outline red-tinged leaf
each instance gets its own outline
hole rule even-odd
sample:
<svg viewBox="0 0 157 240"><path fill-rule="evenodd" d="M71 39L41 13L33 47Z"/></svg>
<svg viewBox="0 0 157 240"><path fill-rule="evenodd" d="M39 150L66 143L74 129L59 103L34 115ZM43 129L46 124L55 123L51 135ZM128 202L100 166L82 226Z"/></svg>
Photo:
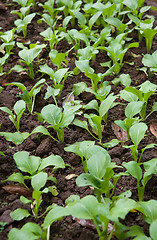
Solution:
<svg viewBox="0 0 157 240"><path fill-rule="evenodd" d="M28 189L21 185L11 184L13 185L7 185L2 187L4 190L11 194L18 194L22 196L29 197L33 196L32 195L32 191Z"/></svg>
<svg viewBox="0 0 157 240"><path fill-rule="evenodd" d="M127 141L128 140L127 133L126 131L117 125L116 124L112 124L112 128L114 132L114 133L116 136L118 140L123 141Z"/></svg>
<svg viewBox="0 0 157 240"><path fill-rule="evenodd" d="M150 131L153 135L157 137L157 123L152 123L150 126Z"/></svg>

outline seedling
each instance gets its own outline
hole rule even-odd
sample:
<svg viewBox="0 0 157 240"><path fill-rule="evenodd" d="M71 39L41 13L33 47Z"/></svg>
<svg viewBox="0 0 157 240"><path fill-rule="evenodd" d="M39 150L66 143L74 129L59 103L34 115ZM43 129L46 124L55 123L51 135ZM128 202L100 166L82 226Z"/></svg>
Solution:
<svg viewBox="0 0 157 240"><path fill-rule="evenodd" d="M54 47L55 49L58 43L61 39L58 34L58 30L55 30L53 31L50 26L49 28L48 28L44 31L39 34L44 37L44 40L49 42L50 49L52 50Z"/></svg>
<svg viewBox="0 0 157 240"><path fill-rule="evenodd" d="M0 38L3 42L4 43L0 46L4 49L5 49L5 52L9 55L13 53L11 51L15 44L14 37L14 33L16 29L12 29L12 30L7 31L3 33L0 32Z"/></svg>
<svg viewBox="0 0 157 240"><path fill-rule="evenodd" d="M70 74L70 72L68 72L69 68L63 68L59 69L56 71L55 71L46 64L41 66L40 65L40 70L38 71L42 72L42 75L46 74L49 75L50 79L53 81L54 85L54 89L58 89L58 93L59 97L61 95L65 80L67 79Z"/></svg>
<svg viewBox="0 0 157 240"><path fill-rule="evenodd" d="M82 121L77 119L74 120L73 124L82 128L86 129L93 137L101 142L102 138L102 134L103 128L102 122L103 120L106 124L107 123L108 113L109 109L110 109L115 106L116 103L114 103L117 97L112 94L110 94L100 105L99 107L98 104L96 100L91 101L90 103L85 106L85 109L92 109L96 110L99 114L100 115L92 114L88 114L90 115L85 114L84 117L87 118L89 123L92 128L93 132L98 136L98 139L92 134L88 128L88 125L86 121Z"/></svg>
<svg viewBox="0 0 157 240"><path fill-rule="evenodd" d="M46 184L48 180L52 181L56 183L56 179L52 176L47 176L49 175L45 172L45 168L49 166L54 166L54 170L60 168L65 168L65 165L63 160L60 156L51 154L49 157L42 159L40 157L34 156L29 156L29 153L25 151L20 151L16 153L15 153L13 157L17 166L17 168L23 172L30 174L28 175L22 175L22 173L14 173L5 180L6 181L12 181L17 182L22 184L28 189L29 189L25 182L26 178L31 180L31 185L33 189L32 196L32 198L36 200L35 204L34 205L33 201L26 198L22 196L21 201L25 203L31 203L33 208L33 213L35 217L38 217L38 214L39 208L42 202L41 198L41 194L49 192L53 192L52 186L41 190ZM28 211L26 210L25 209L23 216L22 214L22 218L27 217L30 215ZM18 209L11 213L14 219L16 218L16 211L20 211L22 210Z"/></svg>
<svg viewBox="0 0 157 240"><path fill-rule="evenodd" d="M139 90L137 88L133 87L127 87L123 90L122 90L120 94L123 99L130 102L133 101L137 101L139 98L139 101L143 102L143 105L141 111L139 112L142 119L145 119L146 115L146 112L148 100L152 94L154 94L157 88L157 85L154 84L147 80L148 81L146 81L137 87L140 87ZM154 108L153 112L155 110Z"/></svg>
<svg viewBox="0 0 157 240"><path fill-rule="evenodd" d="M24 101L22 100L20 100L16 102L13 109L14 109L14 112L16 115L13 114L11 110L6 107L0 107L0 111L1 110L9 114L9 118L13 123L17 131L19 131L20 125L20 120L26 108L26 105Z"/></svg>
<svg viewBox="0 0 157 240"><path fill-rule="evenodd" d="M143 55L145 56L142 58L142 61L143 65L149 68L149 77L151 78L153 73L156 72L157 72L157 59L156 61L157 55L157 51L155 51L152 55L150 54Z"/></svg>
<svg viewBox="0 0 157 240"><path fill-rule="evenodd" d="M49 104L42 109L41 114L42 118L51 125L49 127L53 128L57 133L58 140L61 142L65 141L64 140L64 128L69 126L72 122L75 116L75 112L81 107L80 105L76 106L73 106L69 107L65 105L64 107L64 111L62 113L62 109L53 104Z"/></svg>
<svg viewBox="0 0 157 240"><path fill-rule="evenodd" d="M34 59L38 57L43 48L47 46L45 44L39 45L37 43L35 44L30 44L30 49L26 48L26 47L20 51L19 52L18 54L19 56L22 60L19 60L19 62L23 63L28 68L24 68L20 65L16 65L10 70L12 71L14 70L18 72L26 71L31 79L34 79L34 75L33 64Z"/></svg>
<svg viewBox="0 0 157 240"><path fill-rule="evenodd" d="M34 17L35 17L36 13L32 13L27 15L22 19L19 19L15 20L14 24L17 26L17 32L21 32L22 30L24 38L26 38L27 33L27 29L28 23L29 25Z"/></svg>
<svg viewBox="0 0 157 240"><path fill-rule="evenodd" d="M16 86L21 90L23 94L22 93L22 98L25 102L27 106L29 112L32 114L33 112L35 101L36 96L40 91L43 86L43 83L45 83L45 79L40 79L42 80L39 80L29 92L27 90L25 86L24 85L24 84L17 82L13 82L9 84L5 84L8 85L12 85Z"/></svg>
<svg viewBox="0 0 157 240"><path fill-rule="evenodd" d="M131 43L126 46L125 43L124 38L126 34L127 33L121 33L123 34L119 34L115 39L111 38L109 40L109 46L107 47L97 47L97 49L106 50L108 55L112 60L113 65L115 65L114 70L115 74L117 75L120 71L123 65L123 60L124 56L128 49L135 47L137 48L139 45L139 43L137 42Z"/></svg>
<svg viewBox="0 0 157 240"><path fill-rule="evenodd" d="M123 165L127 170L127 172L135 178L136 178L137 182L138 195L139 201L143 201L144 193L147 182L152 178L153 174L157 174L157 157L155 160L155 158L153 159L143 163L144 168L146 173L142 174L142 170L138 163L134 161L129 162L127 163L123 163Z"/></svg>
<svg viewBox="0 0 157 240"><path fill-rule="evenodd" d="M0 59L0 76L4 75L5 74L7 73L5 72L3 72L3 65L7 62L9 58L9 54L7 53L2 57Z"/></svg>

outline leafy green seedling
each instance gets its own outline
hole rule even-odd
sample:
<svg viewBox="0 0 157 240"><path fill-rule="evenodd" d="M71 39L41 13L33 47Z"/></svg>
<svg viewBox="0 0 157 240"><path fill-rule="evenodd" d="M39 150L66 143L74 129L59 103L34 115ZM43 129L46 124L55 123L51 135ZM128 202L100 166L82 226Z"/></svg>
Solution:
<svg viewBox="0 0 157 240"><path fill-rule="evenodd" d="M121 97L125 100L130 102L133 101L138 101L139 98L139 101L143 102L143 105L141 111L139 112L142 119L145 119L146 115L146 112L148 100L152 94L154 94L157 88L157 85L154 84L147 80L136 88L137 87L127 87L123 90L120 93ZM138 87L139 89L139 90L137 89ZM152 110L155 111L155 109Z"/></svg>
<svg viewBox="0 0 157 240"><path fill-rule="evenodd" d="M40 65L40 70L38 71L42 72L43 76L45 74L49 75L50 79L53 81L54 85L54 89L58 89L59 90L58 94L59 96L61 95L65 80L67 79L70 74L70 72L68 72L69 68L63 68L59 69L56 71L55 71L46 64L41 66Z"/></svg>
<svg viewBox="0 0 157 240"><path fill-rule="evenodd" d="M107 122L109 108L110 109L112 108L117 104L113 102L115 101L117 97L112 94L110 94L105 100L101 102L100 106L98 106L98 104L96 100L94 100L89 103L85 106L85 109L93 109L97 111L99 115L93 114L86 115L88 114L86 114L83 116L87 118L89 123L92 128L93 132L97 135L100 142L101 142L102 138L102 134L103 128L102 122L103 120L106 124ZM88 125L86 121L82 121L77 119L75 119L73 123L75 125L85 129L86 130L95 138L97 139L90 131L88 128Z"/></svg>
<svg viewBox="0 0 157 240"><path fill-rule="evenodd" d="M2 57L0 59L0 76L4 75L5 74L7 73L5 72L3 72L3 65L7 62L9 58L9 54L7 53Z"/></svg>
<svg viewBox="0 0 157 240"><path fill-rule="evenodd" d="M123 34L119 34L115 39L111 38L109 41L109 46L107 47L97 47L97 49L103 50L107 51L108 56L112 59L113 65L115 65L114 67L114 71L116 75L119 73L121 68L122 68L123 64L123 60L124 56L128 49L135 47L137 48L139 45L139 43L137 42L131 43L127 45L125 45L125 41L123 40L126 34L127 33L121 33Z"/></svg>
<svg viewBox="0 0 157 240"><path fill-rule="evenodd" d="M27 132L21 132L23 133L19 132L12 133L8 132L0 132L0 136L4 136L5 137L7 141L13 142L14 144L19 145L23 143L25 139L26 139L28 138L30 134Z"/></svg>
<svg viewBox="0 0 157 240"><path fill-rule="evenodd" d="M16 29L12 29L12 30L7 31L3 33L0 32L0 38L3 42L1 46L9 56L11 54L13 53L11 51L15 44L14 38L14 34Z"/></svg>
<svg viewBox="0 0 157 240"><path fill-rule="evenodd" d="M27 223L23 225L21 229L16 228L12 228L9 233L8 236L8 240L12 240L14 238L19 239L22 237L20 236L25 236L25 238L31 240L36 239L40 239L45 240L46 238L47 231L42 229L41 228L39 225L31 222L27 222ZM22 211L19 211L14 213L20 215L21 213L23 214L26 212ZM22 210L24 210L23 208ZM13 214L12 215L13 217Z"/></svg>
<svg viewBox="0 0 157 240"><path fill-rule="evenodd" d="M62 38L58 35L58 30L54 30L54 32L50 26L49 28L48 28L44 31L39 34L44 37L44 40L49 42L49 45L51 50L55 48L56 48L57 45Z"/></svg>
<svg viewBox="0 0 157 240"><path fill-rule="evenodd" d="M16 102L13 109L14 109L14 113L17 115L14 115L10 109L6 107L0 107L0 110L5 112L9 114L9 118L13 123L16 128L17 131L19 131L20 125L20 120L26 108L26 105L24 101L22 100L20 100Z"/></svg>
<svg viewBox="0 0 157 240"><path fill-rule="evenodd" d="M155 72L157 72L157 59L156 61L157 57L157 51L156 51L151 55L152 54L147 54L143 56L142 61L143 65L149 68L149 77L152 77L152 74Z"/></svg>
<svg viewBox="0 0 157 240"><path fill-rule="evenodd" d="M145 171L143 175L142 170L141 168L137 162L133 161L127 163L123 163L123 166L126 168L130 175L132 175L135 179L136 177L137 183L138 195L139 201L143 201L144 193L147 182L152 178L153 174L157 174L157 157L155 160L155 158L143 163L144 169Z"/></svg>
<svg viewBox="0 0 157 240"><path fill-rule="evenodd" d="M135 29L138 31L139 39L140 43L141 42L143 37L145 38L146 44L147 53L150 52L151 49L154 36L157 34L157 28L156 26L153 30L154 19L155 21L154 16L149 16L149 18L145 20L142 20L137 17L130 14L128 14L128 16L136 25Z"/></svg>
<svg viewBox="0 0 157 240"><path fill-rule="evenodd" d="M29 200L24 197L23 196L21 200L25 203L31 203L33 207L33 212L36 218L38 215L39 208L42 202L41 198L40 198L43 193L52 192L53 189L51 189L53 186L40 190L44 187L45 187L46 183L48 180L52 181L56 183L57 182L55 178L54 177L50 175L50 176L45 172L45 168L49 166L54 166L53 170L55 170L59 168L65 168L65 165L63 159L58 155L54 155L52 154L46 158L42 159L40 157L34 156L29 156L29 153L25 151L20 151L16 153L15 153L13 157L17 166L17 168L21 171L26 173L30 175L22 175L22 173L14 173L8 177L5 181L11 181L18 182L22 184L28 189L29 189L25 182L26 178L31 180L31 185L33 189L32 197L37 201L34 205L32 200ZM28 211L26 209L27 213L28 215Z"/></svg>
<svg viewBox="0 0 157 240"><path fill-rule="evenodd" d="M41 114L42 118L51 125L49 127L53 128L57 133L57 136L60 142L63 142L64 140L64 128L68 127L72 122L73 121L75 116L75 112L81 107L80 105L76 106L73 106L69 107L65 105L64 107L64 111L62 113L62 109L53 104L49 104L42 109Z"/></svg>
<svg viewBox="0 0 157 240"><path fill-rule="evenodd" d="M26 65L27 68L24 68L20 65L16 65L10 70L12 71L14 70L18 72L26 71L31 79L34 79L34 75L33 64L34 59L38 57L43 48L47 46L45 44L39 45L37 43L35 44L30 44L30 49L26 48L25 48L18 52L19 57L23 60L18 60L25 65Z"/></svg>
<svg viewBox="0 0 157 240"><path fill-rule="evenodd" d="M11 14L17 14L20 18L22 20L29 14L30 10L30 8L34 5L32 4L29 5L24 7L21 7L19 10L15 10L11 11Z"/></svg>
<svg viewBox="0 0 157 240"><path fill-rule="evenodd" d="M126 197L122 196L117 196L119 197L115 200L113 202L105 199L103 203L98 202L98 201L95 196L89 195L81 199L77 195L73 195L66 199L66 203L67 205L65 209L67 210L67 215L71 215L79 219L91 219L93 222L97 231L100 240L108 240L112 239L115 231L116 237L117 235L117 229L120 224L119 218L124 219L127 214L128 214L130 210L135 209L138 207L138 203L135 201ZM113 223L112 229L110 233L108 232L109 222L112 221ZM46 217L45 222L47 222L47 225L51 223L50 219L52 218L53 216L51 212L51 218ZM121 228L121 232L124 234L122 230ZM117 239L121 239L123 238L119 238Z"/></svg>
<svg viewBox="0 0 157 240"><path fill-rule="evenodd" d="M22 98L25 102L27 106L29 112L32 113L34 108L35 100L36 96L40 91L43 86L43 83L45 83L45 79L40 79L42 80L39 80L29 92L27 90L25 86L24 85L24 84L17 82L13 82L5 85L12 85L16 86L21 90L23 94L22 93Z"/></svg>
<svg viewBox="0 0 157 240"><path fill-rule="evenodd" d="M67 68L68 64L68 57L69 51L68 51L65 53L59 53L56 49L52 49L49 54L49 56L52 62L56 67L57 65L57 70L61 69L62 68L64 67L62 66L66 66Z"/></svg>
<svg viewBox="0 0 157 240"><path fill-rule="evenodd" d="M122 74L117 78L115 78L112 82L113 84L117 86L117 85L121 84L120 83L126 87L130 87L131 81L130 75L128 74Z"/></svg>
<svg viewBox="0 0 157 240"><path fill-rule="evenodd" d="M138 118L140 117L136 117L134 116L141 112L143 106L143 102L141 101L133 101L129 103L125 109L125 114L126 118L123 120L117 120L113 122L116 124L127 132L127 138L130 139L130 135L129 133L130 129L134 124L138 123L141 119Z"/></svg>
<svg viewBox="0 0 157 240"><path fill-rule="evenodd" d="M34 17L35 17L36 13L33 13L26 15L23 19L19 19L15 20L14 24L17 26L17 32L18 32L22 31L23 33L24 38L26 37L27 33L27 29L28 23L29 25Z"/></svg>
<svg viewBox="0 0 157 240"><path fill-rule="evenodd" d="M12 1L17 3L22 7L26 7L28 4L28 6L32 4L36 5L35 4L35 0L14 0Z"/></svg>
<svg viewBox="0 0 157 240"><path fill-rule="evenodd" d="M144 136L146 132L146 131L148 128L146 124L144 123L137 123L133 125L132 125L129 130L129 134L131 139L133 143L133 145L128 146L124 145L123 147L128 148L130 148L131 152L133 153L131 154L134 159L134 161L139 163L141 160L142 155L141 155L139 159L138 158L138 146L140 142ZM152 147L154 147L154 145L150 145L150 149ZM144 150L145 150L148 148L146 147ZM144 151L142 151L142 153L143 154Z"/></svg>

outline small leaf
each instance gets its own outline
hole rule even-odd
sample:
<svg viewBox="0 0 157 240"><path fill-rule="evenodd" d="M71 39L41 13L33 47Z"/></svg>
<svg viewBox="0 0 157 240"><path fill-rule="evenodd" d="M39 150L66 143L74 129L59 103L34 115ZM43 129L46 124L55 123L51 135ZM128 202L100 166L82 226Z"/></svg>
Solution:
<svg viewBox="0 0 157 240"><path fill-rule="evenodd" d="M17 185L13 184L15 185L11 184L13 185L7 185L2 187L3 189L11 194L17 194L17 193L21 195L21 196L30 197L32 196L32 192L28 189L21 185Z"/></svg>
<svg viewBox="0 0 157 240"><path fill-rule="evenodd" d="M17 209L14 211L10 213L11 218L14 220L19 221L26 217L30 216L30 213L25 209L17 208L19 209Z"/></svg>
<svg viewBox="0 0 157 240"><path fill-rule="evenodd" d="M112 128L114 132L114 133L119 141L127 141L128 139L126 130L125 130L116 124L112 124Z"/></svg>
<svg viewBox="0 0 157 240"><path fill-rule="evenodd" d="M137 147L144 136L146 131L148 128L146 124L144 123L137 123L135 124L131 127L129 133L132 141Z"/></svg>
<svg viewBox="0 0 157 240"><path fill-rule="evenodd" d="M33 176L31 180L31 184L34 190L38 191L43 187L45 186L47 179L47 173L43 172L39 172L39 173Z"/></svg>

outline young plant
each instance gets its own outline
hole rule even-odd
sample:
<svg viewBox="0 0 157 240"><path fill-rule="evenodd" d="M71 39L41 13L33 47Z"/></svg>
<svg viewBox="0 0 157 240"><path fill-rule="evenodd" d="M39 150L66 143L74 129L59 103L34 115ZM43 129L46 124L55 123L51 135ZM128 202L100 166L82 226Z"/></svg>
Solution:
<svg viewBox="0 0 157 240"><path fill-rule="evenodd" d="M131 156L132 156L135 162L140 163L141 159L143 153L146 149L154 147L154 144L149 145L147 146L143 149L142 150L141 155L138 159L138 146L140 142L144 136L148 128L146 124L144 123L137 123L133 125L132 125L129 130L129 134L131 139L133 143L133 145L128 146L124 145L122 146L126 148L130 148L130 149L132 153Z"/></svg>
<svg viewBox="0 0 157 240"><path fill-rule="evenodd" d="M145 171L143 175L142 170L140 166L137 162L133 161L127 162L129 163L124 162L122 165L126 168L128 173L135 178L136 178L137 182L137 186L138 194L139 201L143 201L144 193L147 182L152 178L153 174L157 174L157 158L155 158L143 163L144 169Z"/></svg>
<svg viewBox="0 0 157 240"><path fill-rule="evenodd" d="M153 73L157 72L157 51L156 51L151 55L152 54L147 54L143 56L142 61L143 65L149 68L149 77L151 78Z"/></svg>
<svg viewBox="0 0 157 240"><path fill-rule="evenodd" d="M17 32L21 32L22 30L24 38L26 38L27 33L27 29L28 23L29 25L34 17L35 17L36 13L33 13L26 15L23 19L19 19L15 20L14 24L15 24L17 28Z"/></svg>
<svg viewBox="0 0 157 240"><path fill-rule="evenodd" d="M22 100L20 100L16 102L13 108L14 112L17 115L14 115L10 109L6 107L0 107L0 110L9 114L9 118L13 123L17 131L19 131L20 125L20 120L26 108L26 105L24 101Z"/></svg>
<svg viewBox="0 0 157 240"><path fill-rule="evenodd" d="M98 106L98 104L96 100L91 101L90 103L85 106L85 110L92 109L97 111L99 115L93 114L85 114L84 117L87 118L89 123L92 128L93 132L98 136L98 139L92 134L88 128L88 125L86 121L82 121L77 119L74 120L73 124L80 127L85 129L95 138L101 142L102 138L102 134L103 128L102 122L103 120L106 124L107 123L108 113L109 109L113 108L117 103L113 102L115 101L117 97L112 94L110 94L105 100L101 102L100 106Z"/></svg>
<svg viewBox="0 0 157 240"><path fill-rule="evenodd" d="M147 80L147 81L138 86L139 90L135 87L127 87L123 90L120 93L121 97L125 100L130 102L133 101L138 101L138 98L143 104L141 111L139 112L142 119L145 119L146 115L146 112L148 100L149 99L151 95L155 93L157 88L157 85L154 84ZM154 108L153 112L155 110Z"/></svg>
<svg viewBox="0 0 157 240"><path fill-rule="evenodd" d="M35 101L36 96L40 91L43 86L43 83L45 83L45 79L40 79L42 80L39 80L29 92L27 90L25 86L24 85L24 84L17 82L13 82L5 85L13 85L18 87L22 92L22 98L25 102L27 106L28 111L32 114L33 112Z"/></svg>
<svg viewBox="0 0 157 240"><path fill-rule="evenodd" d="M7 31L3 33L1 31L0 34L0 38L3 42L1 46L9 56L11 54L13 53L11 51L15 44L14 37L14 33L16 29L12 29L12 30Z"/></svg>
<svg viewBox="0 0 157 240"><path fill-rule="evenodd" d="M128 49L133 48L131 47L136 47L136 49L139 45L139 43L137 42L131 43L127 45L125 43L124 38L126 35L126 33L121 33L123 34L119 34L115 39L111 38L109 38L109 46L107 47L97 47L97 49L99 49L107 51L108 56L112 59L112 63L114 66L114 71L117 76L119 72L123 65L123 60L124 56Z"/></svg>
<svg viewBox="0 0 157 240"><path fill-rule="evenodd" d="M2 57L0 57L0 76L4 76L3 75L7 73L5 72L3 72L3 65L7 62L9 58L9 54L7 53Z"/></svg>
<svg viewBox="0 0 157 240"><path fill-rule="evenodd" d="M26 173L30 175L24 175L21 173L14 173L8 177L5 181L10 181L17 182L24 185L25 188L29 190L28 186L26 185L25 180L28 179L31 181L31 186L33 190L32 193L32 198L35 199L35 204L34 201L30 200L23 196L20 198L23 203L31 204L33 208L33 214L35 217L39 217L38 214L39 208L42 202L41 197L42 194L45 193L50 192L55 195L56 194L56 190L53 186L45 187L47 181L52 181L55 183L57 182L55 178L51 175L49 177L48 175L45 171L46 167L50 166L54 166L54 170L60 168L65 168L65 165L63 160L59 155L55 155L51 154L51 155L43 159L39 157L35 156L29 156L29 153L25 151L20 151L16 153L15 153L13 157L17 166L17 168L21 171ZM12 216L14 220L17 220L17 211L20 211L21 213L22 218L20 220L24 218L24 217L28 217L30 214L26 209L22 215L23 209L16 209L15 211L11 213L11 217ZM31 194L31 189L30 192Z"/></svg>
<svg viewBox="0 0 157 240"><path fill-rule="evenodd" d="M70 72L68 72L69 68L63 68L59 69L56 71L55 71L46 64L41 66L40 65L40 70L38 71L42 72L42 75L47 74L53 82L54 84L54 89L58 89L59 90L58 94L59 96L61 95L65 80L67 79L70 74Z"/></svg>
<svg viewBox="0 0 157 240"><path fill-rule="evenodd" d="M38 57L43 48L47 46L44 44L38 45L37 43L35 44L30 44L30 49L26 48L26 47L20 51L19 52L18 54L19 56L22 60L20 60L18 61L22 63L28 68L24 68L20 65L16 65L10 70L12 71L14 70L18 72L26 71L31 79L34 79L34 75L33 64L34 59Z"/></svg>
<svg viewBox="0 0 157 240"><path fill-rule="evenodd" d="M139 37L139 42L141 42L143 37L145 38L146 44L147 53L149 53L151 49L154 36L157 34L157 27L153 29L152 26L153 28L154 20L155 20L153 16L149 16L149 19L144 20L140 20L139 18L134 16L130 14L128 14L128 16L136 25L135 29L137 29Z"/></svg>
<svg viewBox="0 0 157 240"><path fill-rule="evenodd" d="M65 53L59 53L56 49L52 49L49 54L49 56L52 62L56 67L57 65L57 70L61 69L64 66L68 67L68 57L69 51L68 51Z"/></svg>
<svg viewBox="0 0 157 240"><path fill-rule="evenodd" d="M64 108L64 111L62 113L62 109L57 106L53 104L49 104L43 108L41 112L41 116L46 122L50 124L49 128L50 127L53 128L57 133L58 140L61 142L65 141L64 140L64 128L68 127L72 122L73 121L75 116L75 112L81 107L80 105L76 106L70 106L70 107L65 105L63 108Z"/></svg>
<svg viewBox="0 0 157 240"><path fill-rule="evenodd" d="M54 49L62 38L60 38L60 36L58 34L58 30L54 30L54 32L51 27L48 28L44 31L39 34L44 37L44 40L49 42L50 50Z"/></svg>

